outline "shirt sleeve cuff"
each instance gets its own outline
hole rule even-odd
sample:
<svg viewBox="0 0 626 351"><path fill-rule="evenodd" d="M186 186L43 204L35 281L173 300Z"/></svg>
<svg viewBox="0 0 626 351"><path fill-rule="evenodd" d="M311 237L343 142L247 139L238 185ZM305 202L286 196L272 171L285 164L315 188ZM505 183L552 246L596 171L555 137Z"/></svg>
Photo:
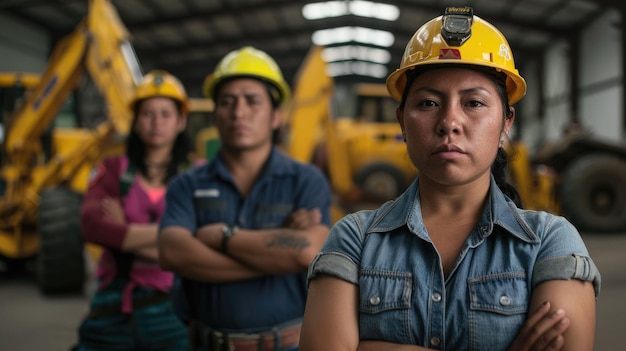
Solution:
<svg viewBox="0 0 626 351"><path fill-rule="evenodd" d="M308 276L308 282L320 275L329 275L357 285L358 283L358 269L356 264L348 257L337 253L319 253L315 258L309 267Z"/></svg>
<svg viewBox="0 0 626 351"><path fill-rule="evenodd" d="M596 298L600 293L601 277L599 271L590 257L577 254L572 255L552 257L537 263L535 266L533 274L532 285L534 287L540 283L549 280L566 280L575 279L592 282L594 287L595 294Z"/></svg>

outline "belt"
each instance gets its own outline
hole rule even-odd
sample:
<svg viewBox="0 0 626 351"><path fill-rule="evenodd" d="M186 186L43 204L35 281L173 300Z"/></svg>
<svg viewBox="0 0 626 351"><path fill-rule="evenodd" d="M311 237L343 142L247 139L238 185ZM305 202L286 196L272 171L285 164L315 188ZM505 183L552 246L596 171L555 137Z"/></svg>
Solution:
<svg viewBox="0 0 626 351"><path fill-rule="evenodd" d="M99 318L119 315L123 314L122 311L122 303L98 306L89 311L86 319L95 319ZM171 300L171 294L159 292L153 295L133 299L133 309L136 310L148 306L160 303Z"/></svg>
<svg viewBox="0 0 626 351"><path fill-rule="evenodd" d="M300 337L301 323L287 326L280 328L276 327L269 331L255 334L241 333L228 333L212 330L201 323L197 321L192 321L189 326L190 340L194 350L200 346L203 350L216 351L278 351L287 348L298 346Z"/></svg>

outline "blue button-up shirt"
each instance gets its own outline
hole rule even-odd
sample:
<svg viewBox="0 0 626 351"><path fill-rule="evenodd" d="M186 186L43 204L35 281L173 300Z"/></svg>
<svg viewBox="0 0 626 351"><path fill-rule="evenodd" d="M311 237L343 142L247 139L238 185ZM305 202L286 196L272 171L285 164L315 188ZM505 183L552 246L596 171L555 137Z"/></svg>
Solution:
<svg viewBox="0 0 626 351"><path fill-rule="evenodd" d="M383 340L397 343L419 345L440 350L506 350L525 321L533 288L543 281L559 279L577 279L594 282L597 295L600 284L600 276L577 230L564 218L543 212L520 210L499 189L492 178L488 201L481 217L467 239L450 274L445 276L436 250L427 232L422 218L418 190L420 181L416 179L406 192L394 201L388 202L376 210L359 212L345 217L333 227L324 246L309 268L309 280L320 274L329 274L359 286L359 331L361 340Z"/></svg>
<svg viewBox="0 0 626 351"><path fill-rule="evenodd" d="M166 197L166 209L160 223L161 228L169 226L183 226L193 233L203 225L222 222L248 229L265 229L282 227L285 221L295 210L319 208L322 214L322 223L330 226L330 208L331 194L328 182L322 173L314 166L294 161L277 150L273 150L270 157L248 195L244 198L238 190L221 157L217 157L209 163L182 174L171 182ZM268 276L230 283L212 284L188 280L184 281L190 308L196 318L214 329L244 331L265 330L281 323L302 317L306 298L306 272L299 274Z"/></svg>

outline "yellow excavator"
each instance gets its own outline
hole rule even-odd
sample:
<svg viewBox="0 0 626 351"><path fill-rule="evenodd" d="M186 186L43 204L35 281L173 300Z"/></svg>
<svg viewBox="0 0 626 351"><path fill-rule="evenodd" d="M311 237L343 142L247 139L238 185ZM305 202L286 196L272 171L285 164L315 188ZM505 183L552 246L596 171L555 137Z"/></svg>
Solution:
<svg viewBox="0 0 626 351"><path fill-rule="evenodd" d="M84 248L80 233L79 211L82 194L86 188L89 175L95 164L106 154L121 152L123 137L128 133L132 116L128 106L136 85L143 75L130 42L129 34L109 0L90 0L88 13L75 30L60 41L53 51L44 73L37 77L5 74L2 87L5 93L22 85L23 101L16 106L3 107L2 121L3 131L0 173L0 255L8 269L19 269L28 260L36 256L37 281L41 292L48 293L81 291L86 278ZM23 79L12 83L10 79Z"/></svg>
<svg viewBox="0 0 626 351"><path fill-rule="evenodd" d="M346 213L372 203L378 203L392 198L400 194L418 173L408 157L400 128L395 119L395 108L396 104L386 91L384 85L360 83L355 85L352 92L356 116L337 116L334 106L335 88L333 79L326 74L326 64L321 56L322 47L313 46L301 66L295 80L293 97L286 108L284 126L282 132L282 146L287 154L302 162L314 163L327 174L334 194L333 219L336 220Z"/></svg>

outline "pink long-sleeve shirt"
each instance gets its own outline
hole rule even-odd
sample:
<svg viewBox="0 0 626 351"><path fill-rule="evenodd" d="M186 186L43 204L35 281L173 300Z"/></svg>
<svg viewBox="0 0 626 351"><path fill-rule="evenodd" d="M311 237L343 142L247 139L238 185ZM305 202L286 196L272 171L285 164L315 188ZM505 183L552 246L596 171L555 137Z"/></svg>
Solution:
<svg viewBox="0 0 626 351"><path fill-rule="evenodd" d="M118 273L111 249L121 250L128 228L128 223L157 223L165 208L164 191L160 194L149 196L148 192L141 186L138 176L135 176L127 193L121 200L126 218L126 224L121 224L112 220L106 216L102 210L101 201L106 197L121 199L120 178L127 168L129 160L124 156L119 156L106 159L99 165L90 178L89 186L84 198L81 210L81 231L85 241L100 245L104 249L98 265L97 276L100 282L97 289L104 289ZM130 281L124 289L122 304L122 312L127 313L132 311L132 290L137 286L144 286L167 292L173 284L173 273L161 269L157 263L135 258L129 273Z"/></svg>

